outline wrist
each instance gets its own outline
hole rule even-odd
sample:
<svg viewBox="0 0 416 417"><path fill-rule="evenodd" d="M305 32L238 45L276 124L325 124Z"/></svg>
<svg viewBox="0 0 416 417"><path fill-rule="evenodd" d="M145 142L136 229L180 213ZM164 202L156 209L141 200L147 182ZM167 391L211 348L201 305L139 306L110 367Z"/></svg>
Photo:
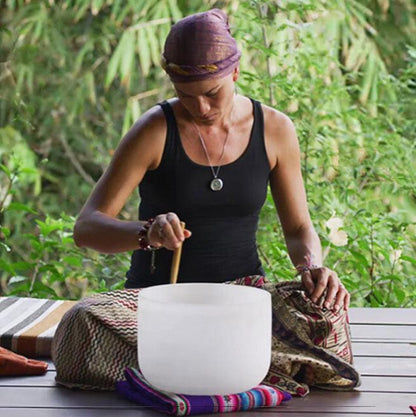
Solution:
<svg viewBox="0 0 416 417"><path fill-rule="evenodd" d="M314 256L312 255L306 255L304 258L304 262L300 263L295 266L297 273L296 275L301 275L305 272L318 268L319 268L319 265L318 265L313 262Z"/></svg>
<svg viewBox="0 0 416 417"><path fill-rule="evenodd" d="M140 225L139 227L138 236L138 245L140 250L142 250L146 251L158 249L150 244L148 233L154 221L154 218L149 218L145 223Z"/></svg>
<svg viewBox="0 0 416 417"><path fill-rule="evenodd" d="M311 271L311 270L319 268L319 266L314 264L310 265L299 264L295 266L297 273L296 275L302 275L304 272Z"/></svg>

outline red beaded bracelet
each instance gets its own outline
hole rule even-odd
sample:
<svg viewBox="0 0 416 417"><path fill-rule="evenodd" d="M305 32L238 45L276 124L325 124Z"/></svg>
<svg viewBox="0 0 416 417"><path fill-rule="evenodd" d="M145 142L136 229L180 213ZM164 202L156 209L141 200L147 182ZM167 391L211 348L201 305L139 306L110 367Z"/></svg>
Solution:
<svg viewBox="0 0 416 417"><path fill-rule="evenodd" d="M138 238L139 249L146 251L158 249L152 246L151 246L148 240L148 236L147 235L150 228L154 221L154 217L147 220L147 222L143 225L142 225L140 231L139 229Z"/></svg>

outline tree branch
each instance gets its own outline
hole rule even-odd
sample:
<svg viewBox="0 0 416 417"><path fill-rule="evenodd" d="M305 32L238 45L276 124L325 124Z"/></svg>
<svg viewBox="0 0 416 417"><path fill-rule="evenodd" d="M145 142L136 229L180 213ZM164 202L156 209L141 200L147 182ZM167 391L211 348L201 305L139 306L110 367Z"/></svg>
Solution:
<svg viewBox="0 0 416 417"><path fill-rule="evenodd" d="M91 185L95 185L95 181L94 180L83 168L81 164L76 157L70 146L66 140L63 135L58 135L58 139L61 144L63 147L66 155L70 161L77 171L87 183Z"/></svg>
<svg viewBox="0 0 416 417"><path fill-rule="evenodd" d="M269 79L268 88L269 86L269 101L271 106L275 106L276 104L274 98L272 82L271 81L272 77L271 60L269 54L266 59L267 70ZM262 32L264 47L269 48L270 46L267 35L266 28L264 24L262 24ZM258 3L259 15L260 13L260 18L264 19L267 15L267 4L262 5Z"/></svg>

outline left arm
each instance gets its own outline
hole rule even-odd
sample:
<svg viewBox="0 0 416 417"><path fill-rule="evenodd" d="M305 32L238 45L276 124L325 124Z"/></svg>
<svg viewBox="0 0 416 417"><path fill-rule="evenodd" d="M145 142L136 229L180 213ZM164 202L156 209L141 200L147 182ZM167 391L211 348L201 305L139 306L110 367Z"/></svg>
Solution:
<svg viewBox="0 0 416 417"><path fill-rule="evenodd" d="M306 266L301 274L302 281L311 300L316 303L327 289L323 306L338 311L343 304L346 310L349 304L350 295L341 283L336 273L322 265L322 253L320 241L311 221L307 205L306 195L302 178L299 145L295 129L292 122L285 114L264 106L265 134L266 149L271 168L270 181L271 190L283 231L290 258L295 266Z"/></svg>

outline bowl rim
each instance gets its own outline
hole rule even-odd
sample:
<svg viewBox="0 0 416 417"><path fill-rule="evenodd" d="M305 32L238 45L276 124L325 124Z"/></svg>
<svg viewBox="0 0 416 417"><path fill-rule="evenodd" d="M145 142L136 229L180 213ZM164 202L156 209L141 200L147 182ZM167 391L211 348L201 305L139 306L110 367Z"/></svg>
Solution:
<svg viewBox="0 0 416 417"><path fill-rule="evenodd" d="M138 295L138 299L144 299L153 303L168 305L175 304L175 305L188 306L202 306L205 308L215 307L216 308L226 307L228 308L236 306L258 304L266 300L271 303L271 294L267 291L261 288L250 286L221 283L201 282L192 282L190 283L164 284L160 285L156 285L148 287L141 289ZM158 288L165 287L163 288L172 287L172 285L179 286L197 286L201 287L206 286L227 286L227 288L236 288L245 289L242 291L253 290L261 291L263 300L259 299L255 300L242 302L238 303L230 303L226 305L222 305L209 303L187 302L182 302L178 301L173 304L172 301L168 301L158 300L153 298L146 295L146 292L150 292Z"/></svg>

